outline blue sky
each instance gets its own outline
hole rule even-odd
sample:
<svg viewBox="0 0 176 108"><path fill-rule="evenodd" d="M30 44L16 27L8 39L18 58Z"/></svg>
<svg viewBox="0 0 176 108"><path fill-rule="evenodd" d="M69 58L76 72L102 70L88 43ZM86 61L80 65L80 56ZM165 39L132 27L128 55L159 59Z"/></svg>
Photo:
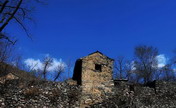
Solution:
<svg viewBox="0 0 176 108"><path fill-rule="evenodd" d="M65 61L70 60L75 61L76 59L98 50L104 53L110 57L115 58L122 55L128 58L133 58L134 47L141 44L150 45L154 46L158 48L161 54L163 54L168 57L173 56L172 51L176 48L175 44L176 36L176 0L48 0L48 5L41 5L36 7L36 11L33 15L36 24L30 23L25 23L29 28L31 32L33 37L33 41L26 37L24 33L20 30L18 26L14 25L9 27L10 31L9 34L12 34L18 37L19 40L18 45L20 52L24 55L24 59L29 58L39 59L46 54L48 54L58 59Z"/></svg>

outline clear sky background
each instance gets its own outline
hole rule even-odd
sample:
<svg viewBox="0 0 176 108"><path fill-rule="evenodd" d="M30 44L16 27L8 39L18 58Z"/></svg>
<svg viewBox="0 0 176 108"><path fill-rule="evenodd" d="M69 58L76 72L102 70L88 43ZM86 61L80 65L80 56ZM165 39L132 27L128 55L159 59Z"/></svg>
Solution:
<svg viewBox="0 0 176 108"><path fill-rule="evenodd" d="M176 0L47 0L48 5L40 5L36 7L36 12L33 14L36 24L28 23L25 24L30 28L30 30L33 36L33 41L26 37L24 33L16 26L11 26L10 30L11 34L16 35L19 39L18 46L20 51L23 55L24 59L31 58L38 59L42 58L46 53L58 59L62 59L64 62L70 59L74 62L76 59L98 50L112 58L116 58L118 56L124 56L128 58L133 58L134 46L142 44L156 46L159 50L160 54L164 54L165 56L169 58L173 55L172 53L176 46Z"/></svg>

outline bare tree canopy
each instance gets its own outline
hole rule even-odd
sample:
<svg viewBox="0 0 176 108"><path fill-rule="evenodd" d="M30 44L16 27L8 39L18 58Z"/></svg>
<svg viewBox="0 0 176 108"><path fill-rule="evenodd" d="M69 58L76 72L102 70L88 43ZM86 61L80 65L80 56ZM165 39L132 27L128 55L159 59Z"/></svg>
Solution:
<svg viewBox="0 0 176 108"><path fill-rule="evenodd" d="M118 56L115 62L115 66L114 66L116 73L115 77L121 79L122 79L126 78L127 72L126 68L127 70L127 60L126 62L125 57L121 56Z"/></svg>
<svg viewBox="0 0 176 108"><path fill-rule="evenodd" d="M158 49L152 46L140 45L142 46L137 46L135 49L134 55L135 53L135 59L134 63L136 71L136 74L140 77L138 77L139 79L138 80L142 79L144 82L145 83L152 80L153 79L153 75L156 71L158 67L158 62L156 58L158 54Z"/></svg>
<svg viewBox="0 0 176 108"><path fill-rule="evenodd" d="M39 0L1 0L0 3L0 39L5 39L14 44L14 40L13 42L9 37L10 36L5 35L5 33L3 31L12 20L16 23L20 25L23 30L24 30L28 37L30 37L30 35L27 28L26 27L24 23L24 20L29 19L27 20L32 20L31 16L30 18L31 11L32 11L34 6L33 5L34 2L42 2Z"/></svg>
<svg viewBox="0 0 176 108"><path fill-rule="evenodd" d="M163 67L161 69L163 76L162 80L169 81L174 81L175 80L175 76L174 69L173 69L171 64L168 64Z"/></svg>

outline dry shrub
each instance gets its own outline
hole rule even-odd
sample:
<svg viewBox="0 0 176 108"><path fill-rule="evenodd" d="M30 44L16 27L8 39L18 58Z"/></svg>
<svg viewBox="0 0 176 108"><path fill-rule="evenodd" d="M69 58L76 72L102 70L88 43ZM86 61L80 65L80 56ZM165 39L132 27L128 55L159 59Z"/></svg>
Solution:
<svg viewBox="0 0 176 108"><path fill-rule="evenodd" d="M38 96L40 92L39 89L40 88L32 87L27 89L24 91L25 96L27 97L31 97Z"/></svg>
<svg viewBox="0 0 176 108"><path fill-rule="evenodd" d="M76 90L70 90L68 93L69 100L72 101L78 101L80 92Z"/></svg>
<svg viewBox="0 0 176 108"><path fill-rule="evenodd" d="M59 89L54 89L51 91L52 93L53 94L48 96L48 97L52 103L53 103L57 102L57 99L60 95L61 97L62 91Z"/></svg>
<svg viewBox="0 0 176 108"><path fill-rule="evenodd" d="M53 96L60 96L62 91L59 89L53 89L52 92Z"/></svg>

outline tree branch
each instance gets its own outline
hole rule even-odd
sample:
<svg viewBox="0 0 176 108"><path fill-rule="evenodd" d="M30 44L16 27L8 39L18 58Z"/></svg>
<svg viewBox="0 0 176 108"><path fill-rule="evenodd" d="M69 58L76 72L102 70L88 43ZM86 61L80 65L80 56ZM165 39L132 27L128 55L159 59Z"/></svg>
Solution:
<svg viewBox="0 0 176 108"><path fill-rule="evenodd" d="M10 1L6 0L3 4L0 10L0 15L2 13L6 6L6 4Z"/></svg>
<svg viewBox="0 0 176 108"><path fill-rule="evenodd" d="M17 41L18 40L13 41L7 36L3 35L5 34L0 33L0 39L5 39L9 42L14 45Z"/></svg>
<svg viewBox="0 0 176 108"><path fill-rule="evenodd" d="M0 28L0 32L2 32L3 29L7 26L11 19L13 19L13 18L18 10L20 6L21 5L23 0L20 0L17 5L17 6L14 11L13 11L11 15L6 21Z"/></svg>
<svg viewBox="0 0 176 108"><path fill-rule="evenodd" d="M29 38L32 39L29 33L28 32L27 28L26 28L20 20L15 17L13 18L17 21L18 25L19 23L20 25L23 29Z"/></svg>

